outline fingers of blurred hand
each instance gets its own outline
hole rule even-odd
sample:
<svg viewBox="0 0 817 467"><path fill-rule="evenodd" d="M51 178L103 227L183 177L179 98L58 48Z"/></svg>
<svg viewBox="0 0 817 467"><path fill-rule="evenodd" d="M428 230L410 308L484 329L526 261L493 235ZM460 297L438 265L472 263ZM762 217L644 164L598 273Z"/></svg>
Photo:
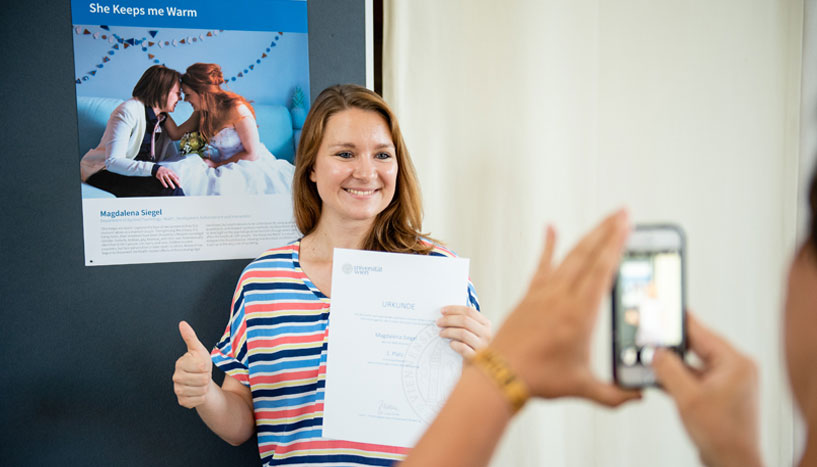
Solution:
<svg viewBox="0 0 817 467"><path fill-rule="evenodd" d="M758 375L757 366L751 358L742 353L727 340L706 327L691 313L687 312L687 319L690 348L700 357L705 367L700 371L704 376L708 373L728 374L741 381L748 382L757 381Z"/></svg>
<svg viewBox="0 0 817 467"><path fill-rule="evenodd" d="M193 351L209 353L202 343L201 343L192 327L185 321L181 321L179 324L179 330L182 338L186 344L188 351Z"/></svg>
<svg viewBox="0 0 817 467"><path fill-rule="evenodd" d="M600 404L611 407L615 407L629 401L641 399L642 395L640 390L630 390L621 388L613 384L601 382L593 379L587 387L583 396Z"/></svg>
<svg viewBox="0 0 817 467"><path fill-rule="evenodd" d="M698 391L699 383L696 377L693 373L675 353L667 349L661 348L657 349L653 358L652 366L655 374L658 380L668 394L678 403L688 400Z"/></svg>
<svg viewBox="0 0 817 467"><path fill-rule="evenodd" d="M584 272L576 281L579 294L594 302L608 292L612 284L615 268L619 264L624 245L629 232L629 225L626 211L621 210L614 217L614 222L607 232L606 236L600 239ZM597 311L597 306L588 311Z"/></svg>
<svg viewBox="0 0 817 467"><path fill-rule="evenodd" d="M546 279L552 273L553 267L553 259L556 241L556 233L554 227L549 224L546 228L544 243L544 248L542 252L536 274L540 276L542 279Z"/></svg>
<svg viewBox="0 0 817 467"><path fill-rule="evenodd" d="M574 287L586 276L588 267L593 264L593 260L600 250L616 238L615 233L620 229L625 229L628 223L626 210L622 209L610 215L583 237L575 247L570 251L561 264L558 269L560 276L569 287Z"/></svg>
<svg viewBox="0 0 817 467"><path fill-rule="evenodd" d="M686 320L688 337L690 349L696 353L706 365L711 365L719 357L727 354L736 352L734 348L725 340L705 326L690 312L686 312Z"/></svg>

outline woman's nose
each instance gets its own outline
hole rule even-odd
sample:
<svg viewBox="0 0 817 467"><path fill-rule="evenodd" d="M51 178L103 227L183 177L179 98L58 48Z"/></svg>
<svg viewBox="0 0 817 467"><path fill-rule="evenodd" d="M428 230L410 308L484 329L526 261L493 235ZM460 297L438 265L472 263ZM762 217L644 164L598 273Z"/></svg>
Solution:
<svg viewBox="0 0 817 467"><path fill-rule="evenodd" d="M372 179L376 177L376 168L374 162L371 157L367 156L360 157L356 159L355 169L353 174L355 178L364 179Z"/></svg>

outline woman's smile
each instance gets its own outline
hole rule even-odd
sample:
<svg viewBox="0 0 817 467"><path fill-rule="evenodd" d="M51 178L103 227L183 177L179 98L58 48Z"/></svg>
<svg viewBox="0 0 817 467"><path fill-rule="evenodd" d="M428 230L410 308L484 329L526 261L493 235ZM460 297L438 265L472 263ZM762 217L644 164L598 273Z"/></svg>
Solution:
<svg viewBox="0 0 817 467"><path fill-rule="evenodd" d="M378 190L376 189L360 189L348 188L344 188L344 190L353 195L358 196L369 196L373 194Z"/></svg>

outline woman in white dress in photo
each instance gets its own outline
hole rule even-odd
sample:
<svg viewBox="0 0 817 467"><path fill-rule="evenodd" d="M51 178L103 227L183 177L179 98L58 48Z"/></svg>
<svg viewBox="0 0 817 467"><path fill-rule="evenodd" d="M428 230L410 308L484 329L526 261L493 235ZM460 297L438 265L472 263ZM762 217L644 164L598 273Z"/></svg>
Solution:
<svg viewBox="0 0 817 467"><path fill-rule="evenodd" d="M181 79L181 87L186 101L190 103L195 111L187 122L170 130L172 135L179 135L184 132L198 131L209 144L204 158L189 156L180 160L161 163L177 174L185 194L189 196L251 194L269 194L290 193L294 168L289 162L275 158L260 140L254 111L248 101L239 95L220 88L225 82L220 66L216 64L196 63L187 68Z"/></svg>

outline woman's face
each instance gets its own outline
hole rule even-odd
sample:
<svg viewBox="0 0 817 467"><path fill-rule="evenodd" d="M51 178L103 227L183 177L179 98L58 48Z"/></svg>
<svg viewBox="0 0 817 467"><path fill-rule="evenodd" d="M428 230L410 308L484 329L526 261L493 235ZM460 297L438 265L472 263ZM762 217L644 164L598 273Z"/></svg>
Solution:
<svg viewBox="0 0 817 467"><path fill-rule="evenodd" d="M351 107L335 114L328 119L310 178L315 183L322 202L321 221L371 221L388 206L394 196L398 169L394 144L387 122L379 113Z"/></svg>
<svg viewBox="0 0 817 467"><path fill-rule="evenodd" d="M180 87L179 83L175 83L166 97L165 104L160 110L161 112L170 113L174 111L177 104L181 97Z"/></svg>
<svg viewBox="0 0 817 467"><path fill-rule="evenodd" d="M196 111L200 110L201 106L201 99L200 95L194 92L190 87L186 85L182 85L181 87L184 94L184 100L189 103L190 103L194 110Z"/></svg>

